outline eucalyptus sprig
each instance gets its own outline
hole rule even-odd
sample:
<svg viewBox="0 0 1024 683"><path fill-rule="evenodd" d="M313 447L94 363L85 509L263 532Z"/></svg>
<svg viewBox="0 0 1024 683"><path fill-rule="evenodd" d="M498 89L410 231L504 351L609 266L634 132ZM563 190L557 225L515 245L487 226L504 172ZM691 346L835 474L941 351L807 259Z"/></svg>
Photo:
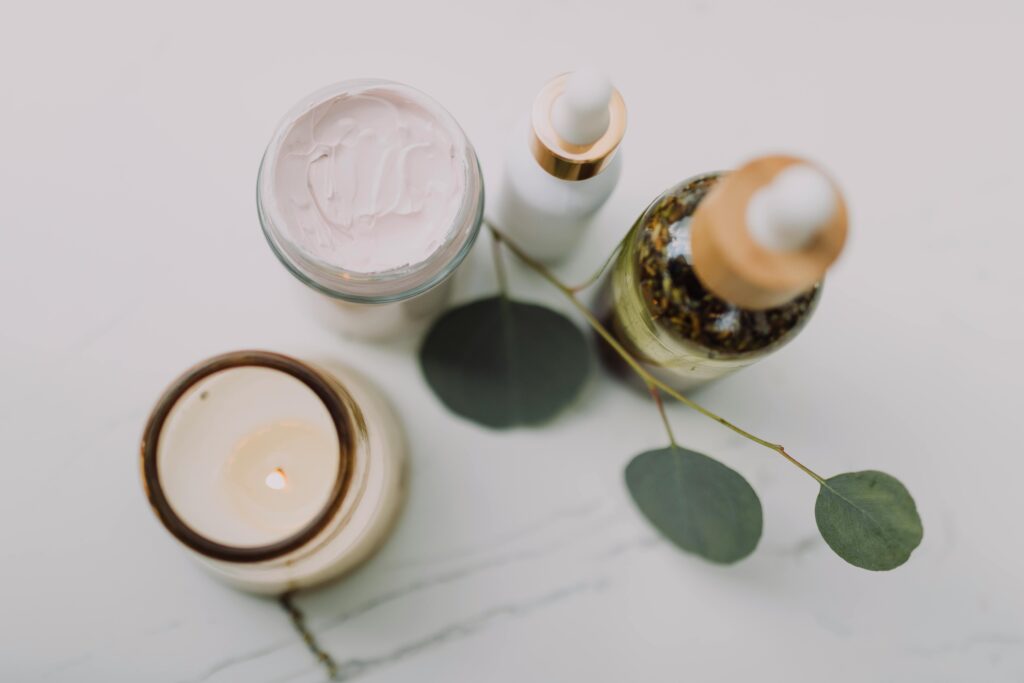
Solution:
<svg viewBox="0 0 1024 683"><path fill-rule="evenodd" d="M562 293L596 332L641 379L655 401L668 436L669 446L635 456L624 471L627 485L640 511L674 544L714 562L733 563L749 555L757 545L762 531L762 508L756 493L740 474L707 456L678 446L662 401L662 393L755 443L777 453L820 485L814 511L818 529L830 548L850 564L870 570L889 570L904 564L923 537L923 529L912 496L898 480L884 473L870 470L824 478L790 455L782 445L763 439L725 419L653 376L577 297L578 292L597 281L614 257L614 253L590 280L577 288L563 284L553 273L494 226L490 226L501 295L471 303L448 312L431 328L421 350L421 362L429 385L452 411L493 428L540 423L554 416L576 396L586 377L587 346L580 331L565 317L544 307L511 300L499 251L503 246Z"/></svg>

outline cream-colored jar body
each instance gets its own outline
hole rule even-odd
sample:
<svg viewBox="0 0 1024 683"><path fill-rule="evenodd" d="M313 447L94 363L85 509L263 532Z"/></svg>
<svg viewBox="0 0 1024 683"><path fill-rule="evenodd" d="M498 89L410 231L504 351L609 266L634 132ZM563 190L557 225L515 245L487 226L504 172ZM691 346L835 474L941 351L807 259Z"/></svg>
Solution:
<svg viewBox="0 0 1024 683"><path fill-rule="evenodd" d="M450 298L457 271L448 278L424 293L409 299L385 303L356 303L332 297L310 288L295 280L292 289L297 302L309 311L323 328L354 339L369 340L393 339L413 334L421 330L445 309Z"/></svg>
<svg viewBox="0 0 1024 683"><path fill-rule="evenodd" d="M195 553L200 563L216 577L240 589L260 594L277 594L325 582L351 571L371 556L384 543L394 524L404 498L405 484L406 442L402 428L391 406L374 385L354 371L334 363L322 363L315 366L334 384L353 414L354 436L353 470L348 490L335 516L319 534L308 543L287 555L263 562L245 563L221 561Z"/></svg>

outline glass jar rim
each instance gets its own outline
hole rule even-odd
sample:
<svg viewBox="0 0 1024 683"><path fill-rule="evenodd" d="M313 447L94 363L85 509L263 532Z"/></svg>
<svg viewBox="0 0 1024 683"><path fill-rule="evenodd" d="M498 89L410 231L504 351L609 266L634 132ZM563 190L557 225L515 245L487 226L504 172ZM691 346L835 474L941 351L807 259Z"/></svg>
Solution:
<svg viewBox="0 0 1024 683"><path fill-rule="evenodd" d="M257 210L263 234L275 255L292 275L306 285L330 297L357 303L386 303L404 300L423 293L444 281L466 257L476 240L483 220L484 192L482 173L474 148L454 117L441 105L427 94L409 85L385 79L363 78L340 81L322 88L302 98L280 120L261 160L257 180ZM417 103L426 106L457 136L463 152L462 159L466 182L464 197L443 241L429 257L419 262L380 272L358 272L337 267L309 255L291 239L285 231L271 191L278 152L284 139L297 119L311 109L334 97L376 88L384 88L416 98Z"/></svg>
<svg viewBox="0 0 1024 683"><path fill-rule="evenodd" d="M144 488L150 505L161 522L172 535L189 548L212 559L235 563L255 563L277 558L299 549L314 539L335 516L347 494L352 476L355 439L350 411L330 382L311 366L291 357L267 351L247 350L227 353L207 359L194 366L174 381L159 399L148 419L141 442L140 461ZM175 510L167 497L161 482L158 465L160 439L167 420L178 402L198 383L218 373L244 367L259 367L283 372L298 380L311 390L323 404L335 428L339 445L339 459L338 472L326 503L306 525L291 535L272 543L256 546L234 546L214 541L188 525Z"/></svg>

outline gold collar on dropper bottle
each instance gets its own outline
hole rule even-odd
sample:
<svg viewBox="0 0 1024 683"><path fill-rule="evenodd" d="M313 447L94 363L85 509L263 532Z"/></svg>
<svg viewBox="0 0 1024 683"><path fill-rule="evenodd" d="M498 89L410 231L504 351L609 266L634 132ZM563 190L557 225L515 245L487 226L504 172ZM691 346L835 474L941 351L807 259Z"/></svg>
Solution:
<svg viewBox="0 0 1024 683"><path fill-rule="evenodd" d="M592 143L584 145L572 144L558 135L552 122L552 110L558 97L564 92L570 73L565 73L556 77L546 84L534 101L531 118L530 147L535 159L546 172L557 178L574 181L588 179L598 174L609 164L625 133L626 125L626 110L625 103L619 91L613 88L609 102L609 116L608 125L603 135Z"/></svg>

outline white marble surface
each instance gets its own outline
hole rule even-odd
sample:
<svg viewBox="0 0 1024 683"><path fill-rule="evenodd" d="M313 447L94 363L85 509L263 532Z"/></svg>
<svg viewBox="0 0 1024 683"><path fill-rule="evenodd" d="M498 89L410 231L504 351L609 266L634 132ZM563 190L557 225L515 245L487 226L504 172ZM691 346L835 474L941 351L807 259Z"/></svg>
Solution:
<svg viewBox="0 0 1024 683"><path fill-rule="evenodd" d="M396 403L414 444L411 496L394 538L372 562L348 580L299 598L317 635L351 678L362 681L1024 681L1024 463L1020 433L1024 368L1023 96L1024 8L1019 2L606 2L537 0L497 4L477 2L20 3L7 8L0 23L0 450L3 490L0 496L0 679L5 681L312 682L324 677L275 602L240 595L211 581L158 525L140 492L136 450L143 420L162 387L186 365L217 352L249 346L349 361L374 376ZM574 281L594 268L649 199L677 180L775 149L804 153L825 163L845 185L853 211L853 238L811 327L786 351L702 393L705 403L755 432L780 441L822 474L879 467L904 480L916 498L927 532L909 564L887 575L858 571L834 557L815 533L813 483L777 457L682 409L671 410L679 437L742 471L761 494L767 523L757 553L730 569L711 566L660 541L631 506L620 473L631 455L664 442L651 404L596 372L579 404L546 429L494 433L448 415L422 382L414 356L417 338L372 347L327 335L291 301L288 278L260 236L253 204L256 165L277 118L302 94L335 79L373 75L405 80L437 96L465 126L492 181L505 134L546 76L588 61L608 68L629 102L631 117L622 183L579 254L560 271ZM486 249L478 249L458 289L461 300L489 293L494 286ZM513 269L515 293L560 306L557 295L528 273Z"/></svg>

